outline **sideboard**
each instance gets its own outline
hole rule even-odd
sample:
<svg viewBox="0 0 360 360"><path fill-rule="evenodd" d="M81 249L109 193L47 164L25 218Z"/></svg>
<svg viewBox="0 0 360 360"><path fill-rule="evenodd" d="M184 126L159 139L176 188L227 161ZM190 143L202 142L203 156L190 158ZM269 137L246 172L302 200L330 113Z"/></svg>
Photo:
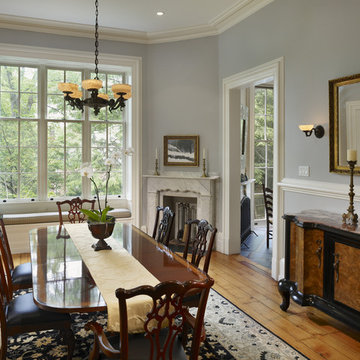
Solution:
<svg viewBox="0 0 360 360"><path fill-rule="evenodd" d="M342 215L319 210L308 210L295 215L283 215L286 222L285 255L285 278L278 281L278 288L282 298L281 310L286 311L290 304L290 298L302 306L313 306L323 311L329 315L360 330L360 226L351 226L342 224Z"/></svg>

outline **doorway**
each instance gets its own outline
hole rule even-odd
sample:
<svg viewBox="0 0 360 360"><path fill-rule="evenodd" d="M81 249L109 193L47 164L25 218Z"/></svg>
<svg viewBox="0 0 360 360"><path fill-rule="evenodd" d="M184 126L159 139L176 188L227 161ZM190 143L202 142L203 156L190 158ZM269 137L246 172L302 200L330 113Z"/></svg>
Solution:
<svg viewBox="0 0 360 360"><path fill-rule="evenodd" d="M222 186L223 196L223 211L222 215L223 233L223 253L232 254L240 253L241 247L239 236L240 232L239 220L241 215L240 205L241 193L239 184L241 183L241 167L239 159L240 149L240 109L241 89L254 87L267 79L273 79L274 114L273 119L273 175L274 191L273 220L274 224L271 263L271 273L273 278L278 279L280 272L280 261L283 250L277 245L282 243L283 233L281 218L278 213L278 209L283 200L278 195L277 183L283 176L283 140L284 124L283 117L284 111L283 107L284 101L284 70L283 57L260 66L232 76L223 80L223 159L223 182ZM249 151L247 158L248 164L254 164L255 158L255 151ZM248 145L250 150L254 148L254 136L249 137ZM249 105L249 119L254 118L254 106ZM249 167L249 177L254 178L256 172ZM255 130L249 120L249 128L250 134Z"/></svg>

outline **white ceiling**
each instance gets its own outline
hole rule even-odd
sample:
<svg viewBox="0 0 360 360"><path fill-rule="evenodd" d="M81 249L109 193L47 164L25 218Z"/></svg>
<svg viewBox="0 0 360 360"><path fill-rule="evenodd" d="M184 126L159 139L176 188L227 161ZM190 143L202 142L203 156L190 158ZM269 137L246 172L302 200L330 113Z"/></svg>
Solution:
<svg viewBox="0 0 360 360"><path fill-rule="evenodd" d="M101 28L109 28L108 31L127 34L136 38L150 39L176 37L185 37L190 34L196 37L212 35L235 24L267 4L274 0L126 0L99 0L99 24ZM83 26L83 30L90 30L90 26L94 27L95 15L95 0L14 0L10 1L0 0L0 27L14 28L28 25L51 29L56 28L79 29L79 24ZM160 10L164 12L164 16L157 16L156 12Z"/></svg>

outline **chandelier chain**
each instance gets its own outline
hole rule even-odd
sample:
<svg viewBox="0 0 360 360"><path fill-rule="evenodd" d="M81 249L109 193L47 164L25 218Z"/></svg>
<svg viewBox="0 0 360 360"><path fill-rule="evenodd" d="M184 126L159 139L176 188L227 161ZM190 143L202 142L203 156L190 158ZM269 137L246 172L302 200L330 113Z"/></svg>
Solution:
<svg viewBox="0 0 360 360"><path fill-rule="evenodd" d="M98 0L95 0L96 13L95 30L95 79L99 79L98 76L98 55L99 53L98 48L99 44L98 39Z"/></svg>

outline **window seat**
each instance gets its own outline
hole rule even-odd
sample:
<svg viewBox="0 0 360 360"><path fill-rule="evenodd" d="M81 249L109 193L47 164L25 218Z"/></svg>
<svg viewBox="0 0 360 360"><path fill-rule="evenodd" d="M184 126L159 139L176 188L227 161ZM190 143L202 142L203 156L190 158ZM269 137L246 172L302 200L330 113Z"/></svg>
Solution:
<svg viewBox="0 0 360 360"><path fill-rule="evenodd" d="M58 212L41 212L39 213L33 213L11 214L4 214L3 218L5 225L33 224L41 223L45 223L58 222L59 220L59 216ZM114 209L107 214L117 217L115 218L131 218L131 214L130 210L123 208L118 209ZM66 222L68 211L63 212L64 221Z"/></svg>

